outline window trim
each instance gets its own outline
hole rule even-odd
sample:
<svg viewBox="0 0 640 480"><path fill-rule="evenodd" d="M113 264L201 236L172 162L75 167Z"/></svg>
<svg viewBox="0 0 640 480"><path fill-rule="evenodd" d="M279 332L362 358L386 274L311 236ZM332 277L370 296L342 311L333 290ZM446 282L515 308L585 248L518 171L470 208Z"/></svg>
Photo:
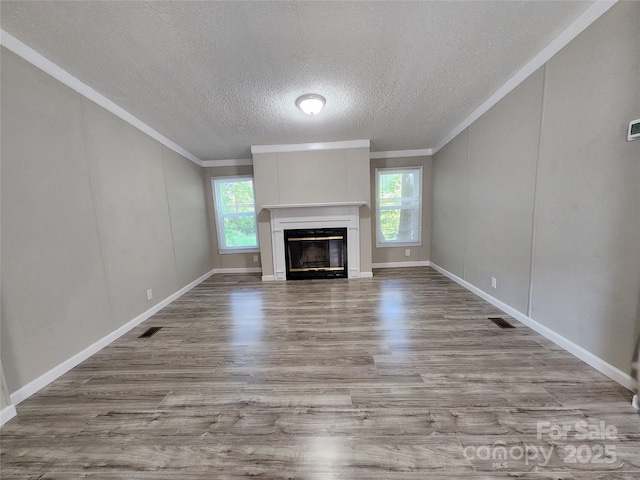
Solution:
<svg viewBox="0 0 640 480"><path fill-rule="evenodd" d="M404 167L379 167L375 168L375 221L376 227L375 231L376 241L376 248L400 247L409 246L422 246L422 219L423 197L423 170L422 166L406 166ZM419 188L418 192L417 221L418 240L412 242L386 241L382 241L381 222L380 187L380 173L403 173L407 171L415 171L418 175L418 182Z"/></svg>
<svg viewBox="0 0 640 480"><path fill-rule="evenodd" d="M218 254L260 253L259 243L257 209L255 203L255 183L252 175L236 175L234 176L227 176L211 177L212 196L218 246ZM222 247L225 243L223 221L224 217L218 209L219 202L218 193L216 186L216 182L242 181L240 180L251 180L254 194L254 210L253 215L255 219L256 233L256 247ZM232 216L250 216L249 211L245 214L232 214Z"/></svg>

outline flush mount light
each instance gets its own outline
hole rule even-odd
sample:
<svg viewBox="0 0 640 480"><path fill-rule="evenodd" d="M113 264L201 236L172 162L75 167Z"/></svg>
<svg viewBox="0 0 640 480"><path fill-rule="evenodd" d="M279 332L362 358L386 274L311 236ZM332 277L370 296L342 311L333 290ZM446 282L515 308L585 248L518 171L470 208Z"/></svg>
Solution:
<svg viewBox="0 0 640 480"><path fill-rule="evenodd" d="M327 102L323 96L315 94L307 94L302 96L301 96L296 100L296 104L302 111L308 115L315 115L319 113L325 104Z"/></svg>

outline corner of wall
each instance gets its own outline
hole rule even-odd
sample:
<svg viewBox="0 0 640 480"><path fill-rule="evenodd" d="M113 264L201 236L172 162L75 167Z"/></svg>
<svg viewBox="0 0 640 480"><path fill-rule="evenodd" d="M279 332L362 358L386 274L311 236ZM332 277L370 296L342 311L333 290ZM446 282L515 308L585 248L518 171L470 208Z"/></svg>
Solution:
<svg viewBox="0 0 640 480"><path fill-rule="evenodd" d="M2 367L1 360L0 362L0 426L4 424L16 416L17 413L15 407L11 402L8 390L5 379L4 371Z"/></svg>

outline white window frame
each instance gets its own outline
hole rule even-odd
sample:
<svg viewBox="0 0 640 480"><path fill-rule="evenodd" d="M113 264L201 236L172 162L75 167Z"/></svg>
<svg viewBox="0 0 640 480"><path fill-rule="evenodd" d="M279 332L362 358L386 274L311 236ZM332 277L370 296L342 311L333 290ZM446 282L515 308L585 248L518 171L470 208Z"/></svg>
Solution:
<svg viewBox="0 0 640 480"><path fill-rule="evenodd" d="M422 166L412 166L410 167L381 167L375 169L375 175L376 235L376 247L391 247L414 246L421 246L422 228ZM414 172L417 176L418 191L417 194L417 205L409 205L406 207L412 209L418 214L413 218L416 218L417 224L418 240L411 242L392 240L385 240L382 235L381 226L381 212L396 207L382 207L380 204L380 180L381 174L398 173L405 173L409 171Z"/></svg>
<svg viewBox="0 0 640 480"><path fill-rule="evenodd" d="M211 177L212 194L216 224L216 228L218 243L218 250L220 254L251 253L259 252L258 223L255 202L255 186L253 181L253 177L249 175L243 176L235 176ZM229 214L225 215L219 211L218 207L221 203L217 186L218 183L227 183L241 181L245 181L251 179L254 192L254 209L253 213L249 212L234 214ZM236 217L243 216L253 216L255 220L256 232L256 247L227 247L224 228L224 218L230 216Z"/></svg>

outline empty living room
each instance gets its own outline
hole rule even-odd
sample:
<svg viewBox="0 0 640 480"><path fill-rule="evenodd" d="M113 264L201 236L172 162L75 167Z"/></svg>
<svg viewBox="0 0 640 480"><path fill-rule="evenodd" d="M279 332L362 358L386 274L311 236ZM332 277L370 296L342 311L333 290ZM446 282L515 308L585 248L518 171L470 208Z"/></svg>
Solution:
<svg viewBox="0 0 640 480"><path fill-rule="evenodd" d="M486 480L490 479L629 480L640 477L640 2L631 0L343 1L47 1L1 0L0 11L0 479L204 479Z"/></svg>

